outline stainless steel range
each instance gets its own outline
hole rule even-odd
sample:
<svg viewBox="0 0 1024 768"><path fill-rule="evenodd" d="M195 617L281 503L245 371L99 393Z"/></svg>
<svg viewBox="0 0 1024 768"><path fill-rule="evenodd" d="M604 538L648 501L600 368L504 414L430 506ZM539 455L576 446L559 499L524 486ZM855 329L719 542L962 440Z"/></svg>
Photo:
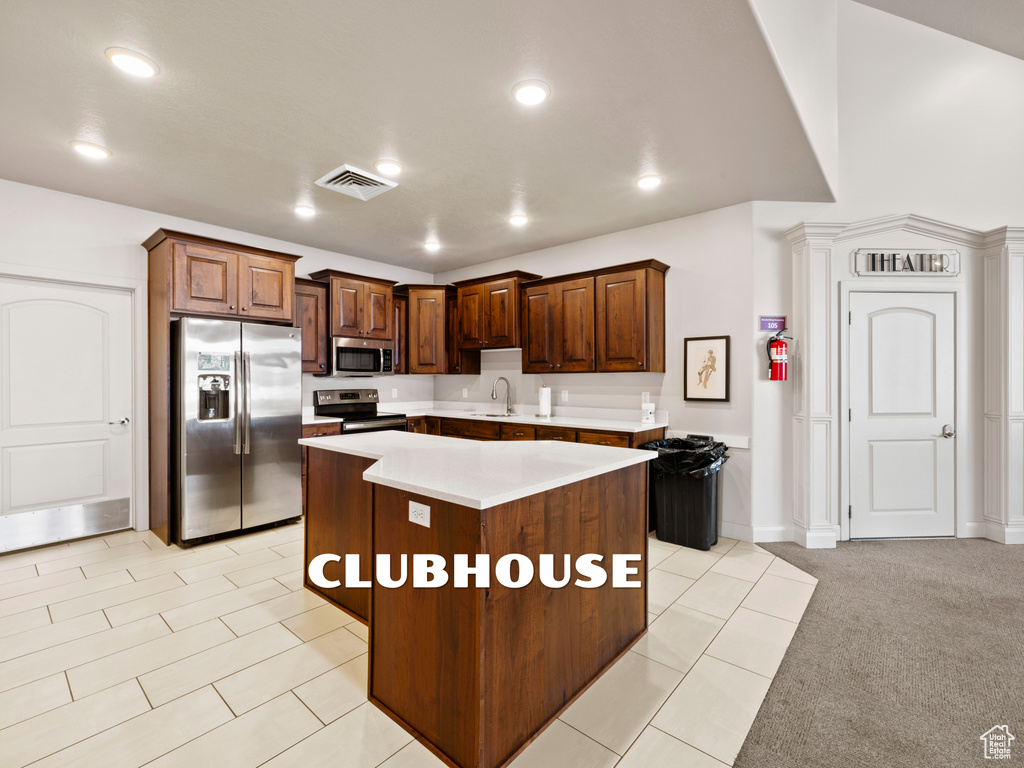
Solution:
<svg viewBox="0 0 1024 768"><path fill-rule="evenodd" d="M314 392L314 415L342 419L341 427L342 433L363 432L388 430L407 431L407 422L405 414L383 413L378 411L379 392L374 389L355 389L353 390L320 390Z"/></svg>

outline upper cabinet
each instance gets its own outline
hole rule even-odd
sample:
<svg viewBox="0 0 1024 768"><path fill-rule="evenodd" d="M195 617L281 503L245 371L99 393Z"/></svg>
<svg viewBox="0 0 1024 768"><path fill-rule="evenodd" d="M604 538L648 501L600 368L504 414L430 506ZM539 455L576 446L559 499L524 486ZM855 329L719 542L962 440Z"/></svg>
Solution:
<svg viewBox="0 0 1024 768"><path fill-rule="evenodd" d="M170 264L170 310L177 313L227 315L266 320L291 321L293 316L294 264L296 257L165 230L158 230L145 244L149 251L168 255Z"/></svg>
<svg viewBox="0 0 1024 768"><path fill-rule="evenodd" d="M407 297L408 305L404 346L407 352L407 373L416 375L427 374L461 374L480 373L480 353L457 349L454 344L458 323L456 290L448 286L424 285L399 286L399 291Z"/></svg>
<svg viewBox="0 0 1024 768"><path fill-rule="evenodd" d="M520 346L519 309L519 286L521 282L540 278L534 274L517 271L457 283L458 347L464 349L514 348Z"/></svg>
<svg viewBox="0 0 1024 768"><path fill-rule="evenodd" d="M654 260L623 265L607 270L595 276L596 370L601 371L632 371L665 372L665 276L668 266Z"/></svg>
<svg viewBox="0 0 1024 768"><path fill-rule="evenodd" d="M302 330L302 372L326 373L328 358L328 322L327 318L328 290L324 283L303 279L295 279L295 302L294 325Z"/></svg>
<svg viewBox="0 0 1024 768"><path fill-rule="evenodd" d="M595 280L592 276L575 279L524 285L522 292L522 369L528 373L563 372L588 372L596 370L594 334L595 312Z"/></svg>
<svg viewBox="0 0 1024 768"><path fill-rule="evenodd" d="M379 339L394 339L393 281L357 276L328 269L312 273L311 279L329 283L329 328L331 336Z"/></svg>
<svg viewBox="0 0 1024 768"><path fill-rule="evenodd" d="M667 265L654 261L645 261L525 283L522 287L522 368L527 373L563 372L604 372L627 371L665 372L664 281Z"/></svg>

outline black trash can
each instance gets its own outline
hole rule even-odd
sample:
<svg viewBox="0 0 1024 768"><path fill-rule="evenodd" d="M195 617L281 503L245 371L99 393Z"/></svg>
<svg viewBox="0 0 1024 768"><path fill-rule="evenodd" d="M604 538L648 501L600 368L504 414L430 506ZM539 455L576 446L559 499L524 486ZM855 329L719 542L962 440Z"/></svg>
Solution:
<svg viewBox="0 0 1024 768"><path fill-rule="evenodd" d="M658 540L706 551L717 543L720 508L720 492L721 468L728 459L727 446L708 436L692 435L686 438L672 438L643 444L640 449L656 450L659 456L650 462L649 481L649 530L655 530Z"/></svg>

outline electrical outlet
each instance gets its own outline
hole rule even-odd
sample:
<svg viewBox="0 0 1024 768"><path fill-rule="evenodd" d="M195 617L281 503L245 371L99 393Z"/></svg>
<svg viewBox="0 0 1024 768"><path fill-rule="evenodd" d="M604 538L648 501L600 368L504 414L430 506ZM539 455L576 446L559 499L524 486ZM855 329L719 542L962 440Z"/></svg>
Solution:
<svg viewBox="0 0 1024 768"><path fill-rule="evenodd" d="M396 388L392 388L392 397L396 399L397 399L398 395L398 389Z"/></svg>
<svg viewBox="0 0 1024 768"><path fill-rule="evenodd" d="M430 506L409 500L409 521L428 528L430 527Z"/></svg>
<svg viewBox="0 0 1024 768"><path fill-rule="evenodd" d="M646 404L650 403L650 393L648 392L642 392L642 404Z"/></svg>
<svg viewBox="0 0 1024 768"><path fill-rule="evenodd" d="M568 402L569 396L569 391L567 390L561 390L561 402Z"/></svg>
<svg viewBox="0 0 1024 768"><path fill-rule="evenodd" d="M462 395L463 399L469 398L468 397L468 388L463 388L462 391Z"/></svg>

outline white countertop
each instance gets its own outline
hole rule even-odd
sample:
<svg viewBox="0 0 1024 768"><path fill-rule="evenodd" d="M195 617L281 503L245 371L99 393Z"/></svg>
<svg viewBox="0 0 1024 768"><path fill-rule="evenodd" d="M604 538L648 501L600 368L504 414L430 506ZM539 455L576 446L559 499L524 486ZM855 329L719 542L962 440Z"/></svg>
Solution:
<svg viewBox="0 0 1024 768"><path fill-rule="evenodd" d="M493 421L501 423L519 424L535 426L551 426L575 429L637 433L648 430L669 427L668 422L660 420L650 424L643 424L638 419L633 421L565 416L540 417L535 415L497 416L486 416L483 412L434 409L417 409L413 408L402 411L410 418L424 416L480 421ZM304 408L303 417L303 425L311 425L342 421L337 418L315 416ZM391 412L386 404L380 408L382 413Z"/></svg>
<svg viewBox="0 0 1024 768"><path fill-rule="evenodd" d="M301 439L300 445L379 460L364 472L363 480L477 509L485 509L657 458L657 452L553 441L480 441L395 431Z"/></svg>

